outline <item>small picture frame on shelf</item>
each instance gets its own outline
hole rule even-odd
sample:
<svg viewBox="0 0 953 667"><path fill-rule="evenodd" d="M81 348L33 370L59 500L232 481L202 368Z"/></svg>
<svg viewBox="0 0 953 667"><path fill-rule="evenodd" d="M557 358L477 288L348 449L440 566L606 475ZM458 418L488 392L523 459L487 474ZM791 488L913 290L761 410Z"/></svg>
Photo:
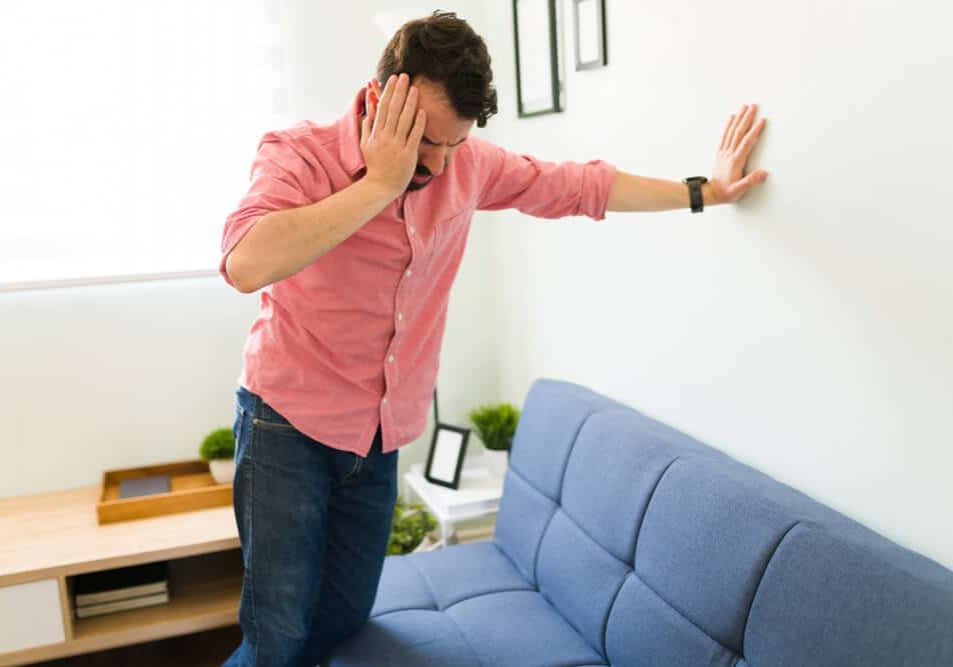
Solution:
<svg viewBox="0 0 953 667"><path fill-rule="evenodd" d="M574 10L575 42L575 58L577 71L599 68L607 65L606 33L605 0L573 0Z"/></svg>
<svg viewBox="0 0 953 667"><path fill-rule="evenodd" d="M460 478L470 430L437 422L435 427L427 462L425 468L425 478L432 483L453 489L459 488Z"/></svg>
<svg viewBox="0 0 953 667"><path fill-rule="evenodd" d="M514 39L515 43L518 116L522 118L562 111L558 40L559 28L556 0L513 0Z"/></svg>

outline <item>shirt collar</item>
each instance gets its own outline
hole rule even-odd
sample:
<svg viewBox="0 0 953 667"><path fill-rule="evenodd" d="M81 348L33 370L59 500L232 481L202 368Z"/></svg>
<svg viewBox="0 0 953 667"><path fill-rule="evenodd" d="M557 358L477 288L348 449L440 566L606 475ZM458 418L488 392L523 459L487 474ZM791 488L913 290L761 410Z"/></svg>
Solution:
<svg viewBox="0 0 953 667"><path fill-rule="evenodd" d="M343 167L351 177L354 177L357 173L366 168L364 157L360 147L360 139L361 125L365 109L365 101L366 87L362 87L356 96L349 110L339 122L339 137L340 153Z"/></svg>

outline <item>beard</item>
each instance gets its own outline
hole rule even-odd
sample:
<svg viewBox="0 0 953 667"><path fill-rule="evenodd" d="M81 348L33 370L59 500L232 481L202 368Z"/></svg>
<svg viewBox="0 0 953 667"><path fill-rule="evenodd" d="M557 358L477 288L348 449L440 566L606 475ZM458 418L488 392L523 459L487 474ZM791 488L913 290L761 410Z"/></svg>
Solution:
<svg viewBox="0 0 953 667"><path fill-rule="evenodd" d="M420 190L428 185L432 179L432 174L427 167L418 164L415 170L415 175L428 177L426 181L420 182L416 182L412 179L408 184L406 191L408 192Z"/></svg>

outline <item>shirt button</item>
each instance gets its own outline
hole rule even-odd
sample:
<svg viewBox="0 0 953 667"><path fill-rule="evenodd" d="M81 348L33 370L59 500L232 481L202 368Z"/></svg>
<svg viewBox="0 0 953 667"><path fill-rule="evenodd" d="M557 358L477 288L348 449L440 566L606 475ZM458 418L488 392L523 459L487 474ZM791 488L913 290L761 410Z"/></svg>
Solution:
<svg viewBox="0 0 953 667"><path fill-rule="evenodd" d="M409 234L412 235L415 233L414 227L411 226L409 229Z"/></svg>
<svg viewBox="0 0 953 667"><path fill-rule="evenodd" d="M408 277L412 275L412 270L408 269L406 272L406 276L408 276Z"/></svg>
<svg viewBox="0 0 953 667"><path fill-rule="evenodd" d="M388 398L386 396L382 398L382 403L386 403L385 404L388 402Z"/></svg>
<svg viewBox="0 0 953 667"><path fill-rule="evenodd" d="M397 318L399 321L403 319L403 315L402 313L398 313L397 316Z"/></svg>
<svg viewBox="0 0 953 667"><path fill-rule="evenodd" d="M394 361L394 355L390 355L388 358L388 362L393 363Z"/></svg>

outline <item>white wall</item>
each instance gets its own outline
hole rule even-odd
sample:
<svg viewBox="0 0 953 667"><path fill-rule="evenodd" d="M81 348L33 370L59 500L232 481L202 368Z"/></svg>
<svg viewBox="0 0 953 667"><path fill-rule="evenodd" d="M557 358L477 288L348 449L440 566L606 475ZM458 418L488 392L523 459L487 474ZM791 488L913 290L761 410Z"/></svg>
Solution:
<svg viewBox="0 0 953 667"><path fill-rule="evenodd" d="M0 496L17 495L98 483L103 470L193 458L203 437L212 429L232 425L234 397L244 335L253 320L258 296L243 296L212 277L5 293L0 293L0 348L3 352L3 378L0 384L0 423L5 424L2 443L4 465L0 466Z"/></svg>
<svg viewBox="0 0 953 667"><path fill-rule="evenodd" d="M201 440L211 429L231 425L243 343L257 311L259 295L241 295L216 277L11 292L0 291L0 441L0 497L98 484L104 470L196 457ZM373 20L379 11L395 12L394 3L362 1L334 5L333 21L328 20L328 3L284 0L281 13L287 48L285 55L297 83L291 103L295 117L327 121L347 110L356 92L374 73L376 62L387 40ZM487 362L495 357L497 327L486 324L495 316L494 291L486 286L496 273L485 269L493 261L493 227L475 228L453 292L440 372L441 418L459 423L473 404L495 399L498 380L496 366ZM425 460L430 432L401 451L401 470L413 462ZM447 3L480 29L482 4L476 0ZM428 12L411 6L410 17ZM224 218L233 202L221 202ZM254 155L254 146L248 146L248 167Z"/></svg>
<svg viewBox="0 0 953 667"><path fill-rule="evenodd" d="M953 11L941 0L801 0L785 3L733 0L718 3L608 0L608 69L576 73L571 60L566 68L567 112L523 121L516 118L511 4L488 2L488 29L505 112L491 123L501 144L549 159L606 159L633 173L671 179L710 173L724 123L744 103L757 102L769 122L752 163L771 172L765 187L739 205L694 215L687 212L613 214L602 224L583 219L546 222L508 213L500 215L500 265L505 283L500 362L504 399L520 402L533 379L546 375L583 383L686 431L882 532L889 537L953 567L953 446L953 312L953 236L946 171L953 146L952 113L953 47L946 38ZM571 57L571 0L559 0L566 12L564 50Z"/></svg>

